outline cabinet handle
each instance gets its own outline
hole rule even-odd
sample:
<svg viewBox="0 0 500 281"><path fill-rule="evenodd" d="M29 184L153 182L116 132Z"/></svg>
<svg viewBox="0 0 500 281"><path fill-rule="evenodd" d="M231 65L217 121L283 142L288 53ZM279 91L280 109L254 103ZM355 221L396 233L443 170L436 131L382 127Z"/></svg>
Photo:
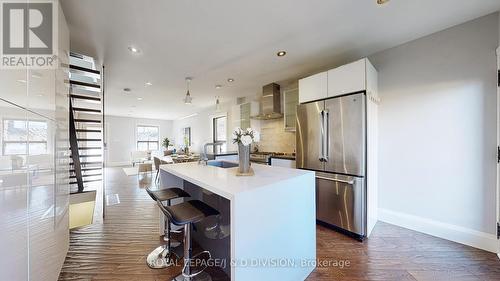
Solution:
<svg viewBox="0 0 500 281"><path fill-rule="evenodd" d="M324 153L324 161L327 162L329 161L329 144L330 140L329 131L329 111L327 110L325 110L324 122L325 124L324 125L326 133L324 139L324 145L326 153Z"/></svg>
<svg viewBox="0 0 500 281"><path fill-rule="evenodd" d="M320 142L319 161L321 162L325 162L324 151L324 146L325 142L324 140L325 136L324 129L324 111L323 109L320 113L320 135L321 133Z"/></svg>
<svg viewBox="0 0 500 281"><path fill-rule="evenodd" d="M347 184L352 185L354 185L354 180L349 180L349 181L332 178L329 178L320 176L316 176L316 178L326 180L338 182Z"/></svg>

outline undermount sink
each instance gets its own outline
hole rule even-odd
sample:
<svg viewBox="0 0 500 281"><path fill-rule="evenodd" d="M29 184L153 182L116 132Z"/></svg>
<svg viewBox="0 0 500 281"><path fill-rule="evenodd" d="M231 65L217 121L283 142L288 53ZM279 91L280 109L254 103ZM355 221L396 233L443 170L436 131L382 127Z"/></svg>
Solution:
<svg viewBox="0 0 500 281"><path fill-rule="evenodd" d="M238 163L231 162L218 160L211 160L207 162L207 165L212 166L223 168L230 168L237 167L238 165Z"/></svg>

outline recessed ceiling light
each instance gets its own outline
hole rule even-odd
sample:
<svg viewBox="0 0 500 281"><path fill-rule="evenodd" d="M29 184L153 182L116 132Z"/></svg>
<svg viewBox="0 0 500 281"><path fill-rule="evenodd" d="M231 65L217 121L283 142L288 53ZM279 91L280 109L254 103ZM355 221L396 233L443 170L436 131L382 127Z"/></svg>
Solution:
<svg viewBox="0 0 500 281"><path fill-rule="evenodd" d="M152 86L152 83L150 82L146 82L145 85L147 87Z"/></svg>
<svg viewBox="0 0 500 281"><path fill-rule="evenodd" d="M140 101L144 99L142 97L138 97L138 98L136 99Z"/></svg>
<svg viewBox="0 0 500 281"><path fill-rule="evenodd" d="M140 53L140 51L137 47L131 46L128 47L128 48L130 52L135 53Z"/></svg>
<svg viewBox="0 0 500 281"><path fill-rule="evenodd" d="M45 95L41 94L37 94L38 97L43 97Z"/></svg>
<svg viewBox="0 0 500 281"><path fill-rule="evenodd" d="M277 51L277 56L280 57L282 57L286 55L286 51L279 51L278 53Z"/></svg>
<svg viewBox="0 0 500 281"><path fill-rule="evenodd" d="M228 78L227 81L231 83L232 82L234 82L234 79L232 78Z"/></svg>
<svg viewBox="0 0 500 281"><path fill-rule="evenodd" d="M377 0L377 4L381 5L386 3L390 1L388 0Z"/></svg>
<svg viewBox="0 0 500 281"><path fill-rule="evenodd" d="M27 83L27 81L23 79L19 79L18 81L17 79L17 82L22 83Z"/></svg>
<svg viewBox="0 0 500 281"><path fill-rule="evenodd" d="M216 90L217 89L221 89L222 87L222 85L215 85Z"/></svg>

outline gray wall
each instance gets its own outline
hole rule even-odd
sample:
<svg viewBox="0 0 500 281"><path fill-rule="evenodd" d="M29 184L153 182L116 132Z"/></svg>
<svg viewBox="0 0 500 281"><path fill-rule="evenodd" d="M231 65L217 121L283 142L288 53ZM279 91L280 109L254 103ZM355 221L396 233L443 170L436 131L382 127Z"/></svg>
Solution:
<svg viewBox="0 0 500 281"><path fill-rule="evenodd" d="M498 12L373 55L370 59L379 72L379 89L382 101L379 108L380 119L379 166L380 208L396 212L494 234L495 230L496 158L496 60L495 51L499 43L499 25Z"/></svg>

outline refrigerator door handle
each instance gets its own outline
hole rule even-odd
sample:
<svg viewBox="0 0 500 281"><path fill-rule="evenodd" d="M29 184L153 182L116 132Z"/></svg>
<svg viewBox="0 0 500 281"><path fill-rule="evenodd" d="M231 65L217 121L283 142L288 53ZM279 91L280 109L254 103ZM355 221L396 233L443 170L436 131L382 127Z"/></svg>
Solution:
<svg viewBox="0 0 500 281"><path fill-rule="evenodd" d="M329 110L325 110L324 123L323 127L326 128L326 133L324 137L324 145L323 145L326 152L326 154L324 151L323 158L325 162L328 162L329 160L329 151L330 141L329 122Z"/></svg>
<svg viewBox="0 0 500 281"><path fill-rule="evenodd" d="M352 185L354 185L354 180L344 180L332 178L324 177L320 176L316 176L316 178L325 180L338 182L347 184Z"/></svg>
<svg viewBox="0 0 500 281"><path fill-rule="evenodd" d="M323 109L320 113L320 136L321 134L320 141L320 145L319 160L320 162L324 162L324 140L325 136L324 127L324 112Z"/></svg>

